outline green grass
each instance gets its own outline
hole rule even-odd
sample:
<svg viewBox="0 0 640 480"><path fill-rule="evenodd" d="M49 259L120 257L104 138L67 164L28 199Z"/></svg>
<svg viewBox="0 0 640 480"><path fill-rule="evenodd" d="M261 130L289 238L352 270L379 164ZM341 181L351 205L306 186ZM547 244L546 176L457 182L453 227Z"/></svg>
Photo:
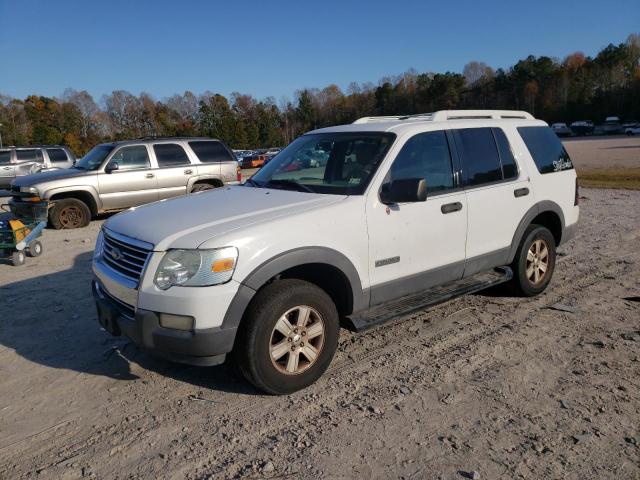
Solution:
<svg viewBox="0 0 640 480"><path fill-rule="evenodd" d="M577 171L580 186L588 188L628 189L636 190L640 190L640 168L603 168L605 169L581 170Z"/></svg>

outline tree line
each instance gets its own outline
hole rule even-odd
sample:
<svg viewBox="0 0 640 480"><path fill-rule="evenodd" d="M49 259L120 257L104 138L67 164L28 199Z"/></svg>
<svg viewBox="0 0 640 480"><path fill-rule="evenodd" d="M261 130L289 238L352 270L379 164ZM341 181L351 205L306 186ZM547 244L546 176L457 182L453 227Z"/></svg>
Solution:
<svg viewBox="0 0 640 480"><path fill-rule="evenodd" d="M87 92L68 89L58 98L31 95L23 100L0 94L0 132L5 144L66 144L79 156L99 142L150 136L208 136L222 139L234 148L242 149L285 145L305 131L326 126L351 122L360 117L374 115L405 115L447 109L479 108L523 109L548 122L586 120L601 122L609 114L640 121L640 34L631 34L624 43L607 45L593 58L576 51L562 60L544 56L529 56L507 69L494 69L482 62L470 61L461 73L420 73L412 69L398 76L382 78L377 84L352 82L344 91L334 83L322 89L306 88L296 92L293 101L284 99L278 103L273 97L259 100L248 94L233 93L230 98L208 91L200 95L187 91L159 101L145 92L137 96L122 90L113 91L98 102Z"/></svg>

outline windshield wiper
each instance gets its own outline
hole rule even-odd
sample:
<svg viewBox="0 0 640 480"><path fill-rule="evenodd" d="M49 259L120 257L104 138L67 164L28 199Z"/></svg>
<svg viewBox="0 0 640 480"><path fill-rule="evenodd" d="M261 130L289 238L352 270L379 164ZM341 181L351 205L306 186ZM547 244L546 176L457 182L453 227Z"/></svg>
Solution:
<svg viewBox="0 0 640 480"><path fill-rule="evenodd" d="M266 186L272 185L279 186L288 187L286 186L294 187L296 190L309 193L315 193L311 188L305 185L292 180L286 179L277 179L273 180L269 180L265 185Z"/></svg>

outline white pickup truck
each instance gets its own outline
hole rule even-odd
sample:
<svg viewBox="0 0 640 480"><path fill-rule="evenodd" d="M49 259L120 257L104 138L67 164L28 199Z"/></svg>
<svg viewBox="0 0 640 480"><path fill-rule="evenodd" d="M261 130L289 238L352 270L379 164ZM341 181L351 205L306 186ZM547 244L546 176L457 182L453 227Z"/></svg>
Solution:
<svg viewBox="0 0 640 480"><path fill-rule="evenodd" d="M230 353L248 380L264 391L278 395L296 391L316 381L331 363L341 326L359 331L448 299L505 282L519 295L538 295L548 286L554 271L557 246L571 238L577 224L579 211L576 173L566 152L547 124L522 111L442 111L423 115L363 118L351 124L316 130L299 137L242 186L231 186L138 207L112 217L104 224L95 249L93 290L101 325L114 335L124 334L146 350L176 361L199 365L221 364ZM327 162L309 162L321 151Z"/></svg>

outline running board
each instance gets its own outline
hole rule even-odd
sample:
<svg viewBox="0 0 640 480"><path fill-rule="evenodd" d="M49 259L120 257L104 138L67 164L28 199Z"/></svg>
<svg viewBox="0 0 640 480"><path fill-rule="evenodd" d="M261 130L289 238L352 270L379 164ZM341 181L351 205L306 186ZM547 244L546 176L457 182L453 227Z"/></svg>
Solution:
<svg viewBox="0 0 640 480"><path fill-rule="evenodd" d="M493 270L480 273L462 279L406 296L394 301L376 306L364 311L346 317L344 327L350 330L357 332L365 330L393 319L410 314L430 306L445 302L457 297L477 292L508 281L512 279L513 273L510 267L499 267Z"/></svg>

